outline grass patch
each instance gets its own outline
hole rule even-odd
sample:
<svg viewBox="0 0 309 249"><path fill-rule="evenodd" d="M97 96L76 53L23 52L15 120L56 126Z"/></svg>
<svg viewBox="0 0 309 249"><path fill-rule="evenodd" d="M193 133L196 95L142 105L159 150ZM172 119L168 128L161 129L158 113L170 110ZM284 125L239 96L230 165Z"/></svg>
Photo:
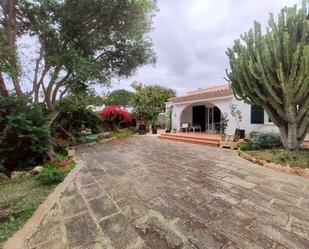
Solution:
<svg viewBox="0 0 309 249"><path fill-rule="evenodd" d="M120 129L122 130L113 131L105 135L104 138L114 138L112 137L120 138L124 138L129 136L135 133L136 132L132 129Z"/></svg>
<svg viewBox="0 0 309 249"><path fill-rule="evenodd" d="M49 163L44 166L44 169L42 173L38 175L37 179L44 185L53 185L62 182L65 178L75 166L76 165L75 162L71 162L69 166L67 168L63 169L54 166L50 164Z"/></svg>
<svg viewBox="0 0 309 249"><path fill-rule="evenodd" d="M295 152L292 153L284 149L270 149L272 150L250 151L246 151L248 154L258 159L265 160L268 162L276 163L284 165L288 165L292 167L309 168L309 150L307 149L300 149L299 151Z"/></svg>
<svg viewBox="0 0 309 249"><path fill-rule="evenodd" d="M61 171L61 180L53 175L52 176L48 175L46 181L46 173L56 168L47 162L44 166L44 171L40 174L36 176L26 176L3 182L0 183L0 249L1 247L1 243L5 241L15 233L33 214L38 207L56 187L58 183L64 179L75 166L75 162L71 162L67 168L63 169L56 169ZM57 159L65 159L68 157L61 157L59 155Z"/></svg>
<svg viewBox="0 0 309 249"><path fill-rule="evenodd" d="M34 176L26 176L2 183L0 183L0 243L5 241L11 236L25 223L27 219L31 217L34 212L37 208L46 198L54 189L57 185L52 185L46 186L42 185Z"/></svg>

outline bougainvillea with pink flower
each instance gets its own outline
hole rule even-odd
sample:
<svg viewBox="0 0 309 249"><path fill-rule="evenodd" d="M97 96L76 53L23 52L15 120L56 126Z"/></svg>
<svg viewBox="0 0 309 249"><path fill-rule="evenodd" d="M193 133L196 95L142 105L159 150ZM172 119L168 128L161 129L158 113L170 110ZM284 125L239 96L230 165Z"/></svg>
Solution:
<svg viewBox="0 0 309 249"><path fill-rule="evenodd" d="M132 119L129 113L125 108L115 105L110 105L108 106L107 106L98 112L99 114L104 120L112 122L113 125L115 129L118 129L121 123L130 123Z"/></svg>

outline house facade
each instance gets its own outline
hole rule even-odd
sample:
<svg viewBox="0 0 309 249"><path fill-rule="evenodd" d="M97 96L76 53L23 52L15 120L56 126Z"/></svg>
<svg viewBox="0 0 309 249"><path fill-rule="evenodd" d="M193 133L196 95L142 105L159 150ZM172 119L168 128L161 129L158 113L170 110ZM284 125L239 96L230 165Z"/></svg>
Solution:
<svg viewBox="0 0 309 249"><path fill-rule="evenodd" d="M231 117L230 108L231 104L237 104L237 109L241 111L243 117L241 122L239 123L240 129L244 129L247 137L251 131L256 131L260 132L265 131L271 131L278 132L278 128L272 123L268 115L261 107L248 104L238 100L235 98L229 84L225 84L189 92L185 95L177 97L171 98L169 102L166 103L166 109L171 111L172 129L179 131L181 131L182 124L189 124L191 131L193 127L198 126L202 132L217 133L220 131L221 114L226 114L228 119L227 134L230 135L234 135L235 129L239 127L236 120L232 115Z"/></svg>

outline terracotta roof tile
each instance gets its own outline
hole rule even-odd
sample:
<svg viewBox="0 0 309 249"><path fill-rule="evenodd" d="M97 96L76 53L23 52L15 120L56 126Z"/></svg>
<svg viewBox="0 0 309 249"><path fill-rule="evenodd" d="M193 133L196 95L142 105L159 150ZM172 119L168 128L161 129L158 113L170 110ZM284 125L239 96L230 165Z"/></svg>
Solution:
<svg viewBox="0 0 309 249"><path fill-rule="evenodd" d="M230 85L228 84L223 84L225 85L220 85L212 87L207 88L199 89L192 91L189 92L185 95L173 98L170 100L176 100L192 96L209 95L218 93L222 93L231 91Z"/></svg>
<svg viewBox="0 0 309 249"><path fill-rule="evenodd" d="M188 95L195 94L214 93L224 91L226 91L230 89L230 85L228 84L223 84L225 85L221 85L207 88L198 89L193 91L190 91L186 94Z"/></svg>

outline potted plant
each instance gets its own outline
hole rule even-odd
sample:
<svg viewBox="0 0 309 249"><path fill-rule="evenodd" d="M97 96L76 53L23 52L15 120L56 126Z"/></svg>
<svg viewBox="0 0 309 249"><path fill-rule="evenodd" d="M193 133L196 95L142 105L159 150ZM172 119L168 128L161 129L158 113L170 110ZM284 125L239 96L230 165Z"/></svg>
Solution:
<svg viewBox="0 0 309 249"><path fill-rule="evenodd" d="M157 124L157 116L156 116L152 118L150 124L151 122L151 126L152 134L157 134L157 126L156 128Z"/></svg>
<svg viewBox="0 0 309 249"><path fill-rule="evenodd" d="M171 110L167 111L166 116L166 127L165 131L166 133L170 133L171 131L171 111L169 111Z"/></svg>
<svg viewBox="0 0 309 249"><path fill-rule="evenodd" d="M229 119L228 121L227 116L228 116L227 113L223 113L222 115L221 113L220 129L220 134L221 140L225 140L226 138L226 132Z"/></svg>
<svg viewBox="0 0 309 249"><path fill-rule="evenodd" d="M234 141L233 141L232 137L227 135L226 132L229 120L227 119L228 115L225 113L224 112L221 116L220 129L220 147L223 148L227 148L236 149L237 147L237 143Z"/></svg>
<svg viewBox="0 0 309 249"><path fill-rule="evenodd" d="M240 139L244 139L245 137L245 131L244 129L240 129L240 122L241 122L243 117L242 112L238 109L236 104L231 104L230 107L230 113L235 119L238 128L236 128L235 133L235 141L238 141Z"/></svg>

